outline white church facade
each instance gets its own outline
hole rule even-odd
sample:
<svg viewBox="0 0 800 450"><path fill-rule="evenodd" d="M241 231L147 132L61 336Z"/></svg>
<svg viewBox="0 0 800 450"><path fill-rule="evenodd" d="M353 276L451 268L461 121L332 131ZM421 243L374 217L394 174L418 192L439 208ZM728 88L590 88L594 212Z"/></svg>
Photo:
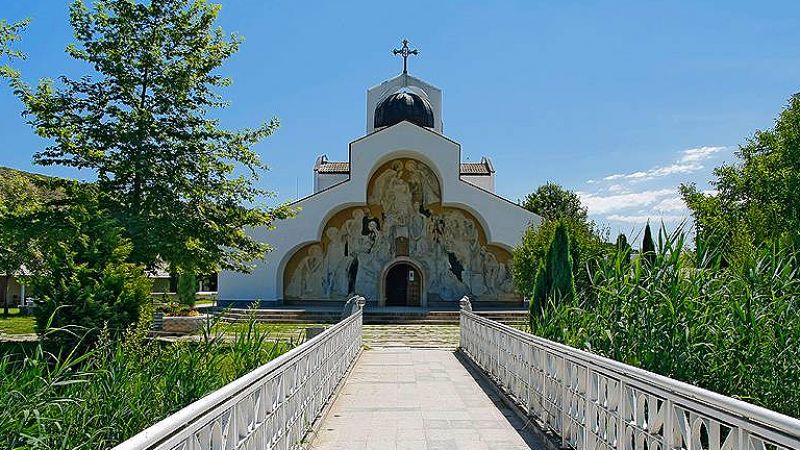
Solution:
<svg viewBox="0 0 800 450"><path fill-rule="evenodd" d="M276 223L274 229L252 229L252 237L268 242L274 249L248 273L221 272L219 276L219 305L245 307L255 302L265 305L340 304L354 294L365 296L369 305L434 307L457 303L462 296L469 295L475 303L522 304L511 278L511 251L528 227L542 222L538 216L494 193L494 167L487 157L478 162L461 162L461 145L442 134L442 90L404 72L368 90L366 135L350 143L348 161L330 161L323 154L314 163L314 193L292 204L299 211L294 218Z"/></svg>

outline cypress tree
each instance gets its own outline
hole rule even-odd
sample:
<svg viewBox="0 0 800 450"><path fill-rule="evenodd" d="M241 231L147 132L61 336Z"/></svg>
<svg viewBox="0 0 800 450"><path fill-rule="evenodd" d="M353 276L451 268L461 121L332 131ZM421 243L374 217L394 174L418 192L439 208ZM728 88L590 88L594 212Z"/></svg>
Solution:
<svg viewBox="0 0 800 450"><path fill-rule="evenodd" d="M191 272L180 273L178 278L177 293L177 299L179 303L193 309L195 307L197 288L198 290L198 282L196 274Z"/></svg>
<svg viewBox="0 0 800 450"><path fill-rule="evenodd" d="M622 233L620 233L617 238L616 242L616 246L618 250L622 251L626 251L630 249L630 245L628 244L626 235Z"/></svg>
<svg viewBox="0 0 800 450"><path fill-rule="evenodd" d="M539 315L543 309L549 292L549 287L552 283L549 279L544 261L540 260L537 269L533 295L529 308L530 308L530 316Z"/></svg>
<svg viewBox="0 0 800 450"><path fill-rule="evenodd" d="M547 256L549 269L551 271L552 282L551 295L555 298L556 302L563 301L571 302L576 295L573 272L573 262L570 250L570 239L566 226L562 223L557 227L552 244Z"/></svg>
<svg viewBox="0 0 800 450"><path fill-rule="evenodd" d="M572 268L573 263L570 251L570 241L566 226L559 222L544 261L540 262L533 296L530 307L531 318L540 315L549 301L556 303L563 301L571 301L576 297L576 292Z"/></svg>
<svg viewBox="0 0 800 450"><path fill-rule="evenodd" d="M651 267L655 264L656 254L656 250L654 240L653 241L649 220L644 231L644 236L642 246L642 257L644 263Z"/></svg>
<svg viewBox="0 0 800 450"><path fill-rule="evenodd" d="M631 248L630 244L628 243L626 235L622 233L620 233L617 238L615 245L617 254L616 256L620 263L622 267L628 267L630 262Z"/></svg>

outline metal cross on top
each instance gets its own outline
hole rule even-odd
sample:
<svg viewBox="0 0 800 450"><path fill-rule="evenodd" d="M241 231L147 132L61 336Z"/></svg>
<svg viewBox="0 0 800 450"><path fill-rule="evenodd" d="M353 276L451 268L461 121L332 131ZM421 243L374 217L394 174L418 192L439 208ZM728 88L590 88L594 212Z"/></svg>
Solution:
<svg viewBox="0 0 800 450"><path fill-rule="evenodd" d="M394 55L398 55L398 54L402 56L404 61L403 64L403 73L407 75L407 60L410 55L418 55L419 51L416 49L410 50L408 46L408 41L404 39L402 42L404 46L400 49L394 49L393 52Z"/></svg>

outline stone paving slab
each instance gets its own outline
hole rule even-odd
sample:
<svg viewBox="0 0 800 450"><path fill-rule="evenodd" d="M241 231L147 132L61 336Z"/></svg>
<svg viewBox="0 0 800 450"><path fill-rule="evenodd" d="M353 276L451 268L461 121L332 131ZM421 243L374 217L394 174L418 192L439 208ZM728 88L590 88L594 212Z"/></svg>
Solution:
<svg viewBox="0 0 800 450"><path fill-rule="evenodd" d="M368 347L405 347L428 348L455 349L459 346L460 330L458 325L401 324L393 325L363 325L363 343Z"/></svg>
<svg viewBox="0 0 800 450"><path fill-rule="evenodd" d="M513 412L505 409L501 400L488 395L453 351L428 349L400 348L386 348L364 351L324 420L317 428L317 435L309 447L316 450L387 449L516 449L542 448Z"/></svg>

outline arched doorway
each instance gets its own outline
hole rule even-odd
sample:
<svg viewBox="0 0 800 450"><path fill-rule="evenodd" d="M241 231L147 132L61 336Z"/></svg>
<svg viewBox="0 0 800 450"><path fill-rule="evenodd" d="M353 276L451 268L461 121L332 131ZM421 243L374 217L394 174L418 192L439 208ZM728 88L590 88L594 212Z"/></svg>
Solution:
<svg viewBox="0 0 800 450"><path fill-rule="evenodd" d="M421 302L421 291L422 281L420 272L413 265L402 262L391 267L385 275L384 288L385 306L420 306Z"/></svg>

